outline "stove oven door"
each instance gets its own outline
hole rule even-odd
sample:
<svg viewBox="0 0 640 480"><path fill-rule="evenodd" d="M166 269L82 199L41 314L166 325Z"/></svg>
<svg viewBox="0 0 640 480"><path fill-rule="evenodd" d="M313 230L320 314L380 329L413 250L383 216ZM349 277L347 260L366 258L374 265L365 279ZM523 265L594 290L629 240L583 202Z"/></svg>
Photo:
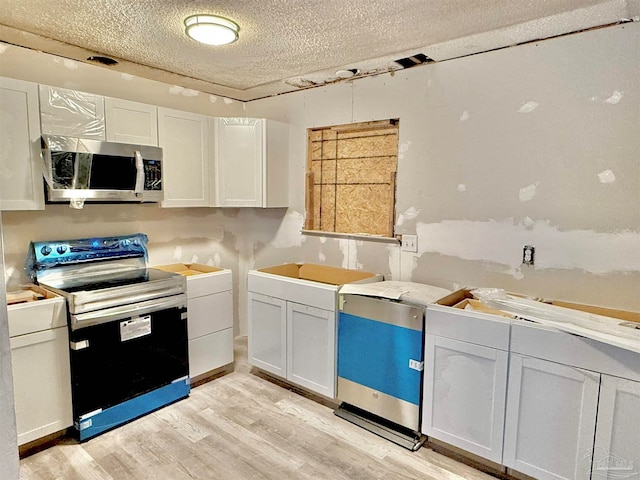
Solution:
<svg viewBox="0 0 640 480"><path fill-rule="evenodd" d="M187 303L186 295L182 294L141 304L133 304L72 316L70 324L74 327L70 332L70 352L74 421L80 435L80 440L84 440L152 411L189 394L188 364Z"/></svg>

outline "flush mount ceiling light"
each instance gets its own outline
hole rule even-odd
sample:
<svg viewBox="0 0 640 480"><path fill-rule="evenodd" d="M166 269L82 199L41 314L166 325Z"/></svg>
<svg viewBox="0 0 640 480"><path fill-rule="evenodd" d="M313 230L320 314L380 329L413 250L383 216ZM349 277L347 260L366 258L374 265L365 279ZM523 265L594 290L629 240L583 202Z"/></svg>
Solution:
<svg viewBox="0 0 640 480"><path fill-rule="evenodd" d="M238 38L239 26L234 22L225 18L213 15L205 15L199 14L187 17L184 21L185 27L185 33L191 38L203 44L219 46L229 44L235 42Z"/></svg>

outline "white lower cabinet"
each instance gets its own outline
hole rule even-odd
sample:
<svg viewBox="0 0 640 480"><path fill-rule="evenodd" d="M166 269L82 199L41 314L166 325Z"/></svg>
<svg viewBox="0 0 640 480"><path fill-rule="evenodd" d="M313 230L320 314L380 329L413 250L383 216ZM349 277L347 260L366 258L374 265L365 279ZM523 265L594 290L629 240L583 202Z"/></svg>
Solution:
<svg viewBox="0 0 640 480"><path fill-rule="evenodd" d="M595 444L593 456L592 479L603 479L640 478L640 382L625 379L602 374L596 429Z"/></svg>
<svg viewBox="0 0 640 480"><path fill-rule="evenodd" d="M153 267L162 270L185 275L187 282L187 293L189 369L189 377L197 381L207 377L210 372L233 362L234 358L233 345L233 309L232 270L199 264L171 264Z"/></svg>
<svg viewBox="0 0 640 480"><path fill-rule="evenodd" d="M72 425L71 378L70 373L68 332L66 322L66 305L63 298L49 296L43 300L12 305L7 308L8 314L11 356L12 364L18 444L22 445L41 438L64 430Z"/></svg>
<svg viewBox="0 0 640 480"><path fill-rule="evenodd" d="M539 359L512 354L510 360L510 370L505 428L504 465L541 480L550 479L591 479L591 457L596 421L600 375L596 373Z"/></svg>
<svg viewBox="0 0 640 480"><path fill-rule="evenodd" d="M497 463L502 462L504 416L507 385L508 356L510 321L488 315L437 305L428 305L426 314L425 357L422 432L428 436L442 441Z"/></svg>
<svg viewBox="0 0 640 480"><path fill-rule="evenodd" d="M249 362L262 369L332 399L335 395L335 336L336 312L313 307L255 293L249 291Z"/></svg>

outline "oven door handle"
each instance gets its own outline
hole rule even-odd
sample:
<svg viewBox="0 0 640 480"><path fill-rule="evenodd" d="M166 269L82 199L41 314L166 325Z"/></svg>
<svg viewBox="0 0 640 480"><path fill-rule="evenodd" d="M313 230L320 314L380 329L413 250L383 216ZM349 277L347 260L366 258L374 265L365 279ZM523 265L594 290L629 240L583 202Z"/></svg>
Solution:
<svg viewBox="0 0 640 480"><path fill-rule="evenodd" d="M70 314L70 320L71 330L73 331L88 327L148 314L171 308L186 308L187 304L187 294L174 295L174 296L157 299L131 304L108 308L80 314ZM186 319L186 315L183 315L183 319Z"/></svg>

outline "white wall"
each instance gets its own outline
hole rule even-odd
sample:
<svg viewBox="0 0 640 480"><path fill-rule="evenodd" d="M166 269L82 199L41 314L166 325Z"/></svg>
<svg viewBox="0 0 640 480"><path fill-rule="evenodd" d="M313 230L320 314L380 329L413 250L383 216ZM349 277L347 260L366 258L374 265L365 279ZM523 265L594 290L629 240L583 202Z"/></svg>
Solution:
<svg viewBox="0 0 640 480"><path fill-rule="evenodd" d="M246 270L292 261L307 261L375 271L392 278L429 283L443 287L490 286L545 297L640 311L640 195L640 26L636 23L611 27L398 72L270 98L243 104L192 92L140 78L128 78L102 67L66 62L52 56L7 46L0 55L0 75L218 116L263 116L290 123L290 209L161 209L154 205L88 205L81 211L49 204L44 212L5 212L3 221L7 272L11 286L25 279L22 272L28 241L141 232L149 234L150 264L197 261L233 268L236 282L236 333L246 333ZM300 235L304 219L304 176L306 157L306 129L310 127L400 117L400 148L397 195L397 233L418 233L419 253L403 253L396 243ZM536 246L536 266L521 266L524 244Z"/></svg>
<svg viewBox="0 0 640 480"><path fill-rule="evenodd" d="M303 239L305 258L383 272L393 277L453 288L460 286L499 287L526 294L640 311L640 25L636 23L606 28L416 68L391 75L380 76L248 103L247 114L254 116L270 116L288 121L294 134L291 146L292 174L291 210L304 211L303 183L306 127L400 117L400 149L397 186L397 233L418 234L419 253L405 253L391 245L356 241ZM283 256L276 248L265 247L256 258L260 266ZM523 245L536 246L535 266L521 265Z"/></svg>

